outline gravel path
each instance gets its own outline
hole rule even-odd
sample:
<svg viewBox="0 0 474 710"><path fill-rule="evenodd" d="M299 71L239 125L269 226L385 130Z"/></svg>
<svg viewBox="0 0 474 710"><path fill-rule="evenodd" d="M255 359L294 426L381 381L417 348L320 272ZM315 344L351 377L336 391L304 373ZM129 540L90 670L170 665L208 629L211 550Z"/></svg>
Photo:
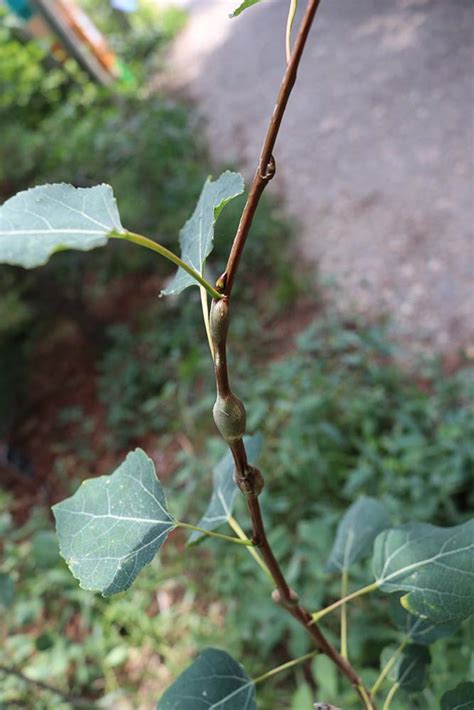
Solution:
<svg viewBox="0 0 474 710"><path fill-rule="evenodd" d="M278 171L271 187L284 199L288 212L301 220L301 252L316 265L323 280L335 280L334 297L343 308L356 308L368 314L390 313L398 336L416 346L446 351L465 346L474 351L474 307L473 70L474 8L470 0L323 0L275 151ZM174 46L172 57L172 81L194 98L207 121L210 146L217 161L235 161L248 177L252 174L284 66L283 36L288 0L267 0L230 21L226 12L238 3L227 0L181 0L191 9L190 23Z"/></svg>

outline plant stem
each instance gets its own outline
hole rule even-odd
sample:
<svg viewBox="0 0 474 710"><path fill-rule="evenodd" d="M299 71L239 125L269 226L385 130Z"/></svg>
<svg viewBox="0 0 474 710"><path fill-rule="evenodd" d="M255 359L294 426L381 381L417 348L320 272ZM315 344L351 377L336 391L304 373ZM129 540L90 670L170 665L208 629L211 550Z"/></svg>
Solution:
<svg viewBox="0 0 474 710"><path fill-rule="evenodd" d="M298 0L290 0L290 4L287 22L285 43L286 45L286 58L288 64L291 58L291 32L298 3Z"/></svg>
<svg viewBox="0 0 474 710"><path fill-rule="evenodd" d="M399 655L400 655L410 640L408 636L403 639L398 647L392 656L390 657L378 676L371 689L371 695L375 696L394 664Z"/></svg>
<svg viewBox="0 0 474 710"><path fill-rule="evenodd" d="M254 559L264 572L271 582L273 580L271 574L266 565L257 551L253 545L252 547L248 546L248 551ZM228 519L228 523L241 540L249 540L245 533L240 526L236 519L232 515Z"/></svg>
<svg viewBox="0 0 474 710"><path fill-rule="evenodd" d="M341 606L345 605L349 601L360 596L367 594L379 588L377 582L375 582L365 587L361 588L342 598L330 605L316 612L311 615L314 622L318 621L325 616Z"/></svg>
<svg viewBox="0 0 474 710"><path fill-rule="evenodd" d="M144 236L131 232L121 232L111 231L107 237L126 240L149 249L159 254L173 263L177 266L183 269L195 279L210 295L213 299L220 299L221 295L204 277L175 254L162 245Z"/></svg>
<svg viewBox="0 0 474 710"><path fill-rule="evenodd" d="M382 710L388 710L393 699L399 687L399 683L398 682L393 685L388 694L384 703L383 708Z"/></svg>
<svg viewBox="0 0 474 710"><path fill-rule="evenodd" d="M51 693L60 697L66 702L76 707L86 707L91 708L95 703L86 699L69 694L55 687L38 680L30 678L16 668L0 665L0 673L8 675L12 675L18 678L27 684L35 686L41 690Z"/></svg>
<svg viewBox="0 0 474 710"><path fill-rule="evenodd" d="M258 677L253 679L253 683L257 684L279 673L287 670L310 659L314 657L319 651L315 650L302 656L285 663L279 666L274 668Z"/></svg>
<svg viewBox="0 0 474 710"><path fill-rule="evenodd" d="M228 441L235 465L235 480L245 496L252 524L253 534L253 543L257 546L276 587L272 595L274 600L301 624L312 638L317 648L327 655L351 683L363 702L367 710L375 710L375 706L361 679L348 661L340 655L315 624L309 611L299 604L297 594L290 588L268 541L258 498L263 485L263 476L258 470L249 465L243 439ZM295 82L300 61L320 0L309 0L295 43L293 51L282 81L277 100L266 135L258 164L240 220L224 273L217 281L218 286L224 296L230 297L236 273L259 200L266 186L275 173L275 162L272 153L291 91ZM214 343L216 356L214 361L217 391L231 394L227 369L226 346L227 331L218 343Z"/></svg>
<svg viewBox="0 0 474 710"><path fill-rule="evenodd" d="M202 311L204 324L209 347L210 349L212 359L214 360L214 350L210 333L209 318L209 313L207 297L207 291L203 286L199 286Z"/></svg>
<svg viewBox="0 0 474 710"><path fill-rule="evenodd" d="M291 91L295 82L300 61L320 0L309 0L295 43L291 58L287 66L280 88L276 103L265 138L258 164L241 217L227 263L225 272L219 280L223 285L223 292L229 296L232 290L234 279L259 200L266 186L275 174L276 166L272 154Z"/></svg>
<svg viewBox="0 0 474 710"><path fill-rule="evenodd" d="M343 658L348 659L347 632L347 605L344 603L341 607L341 627L340 631L341 637L341 654ZM343 598L347 597L348 593L348 570L344 569L342 572L341 583L341 597Z"/></svg>
<svg viewBox="0 0 474 710"><path fill-rule="evenodd" d="M196 531L208 536L220 539L240 545L244 545L249 547L253 546L253 542L248 539L242 540L244 539L237 538L223 534L214 532L191 524L178 521L175 526Z"/></svg>

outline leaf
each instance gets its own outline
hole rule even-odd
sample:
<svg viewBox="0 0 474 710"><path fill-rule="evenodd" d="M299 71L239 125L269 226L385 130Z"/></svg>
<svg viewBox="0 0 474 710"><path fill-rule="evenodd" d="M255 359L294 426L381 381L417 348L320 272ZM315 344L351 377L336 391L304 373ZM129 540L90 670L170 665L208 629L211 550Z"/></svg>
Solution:
<svg viewBox="0 0 474 710"><path fill-rule="evenodd" d="M238 173L226 171L214 183L209 177L205 182L195 210L180 232L181 259L203 276L204 266L207 258L213 249L214 231L214 225L222 209L229 201L242 193L244 189L243 177ZM189 286L198 285L195 279L183 269L179 268L171 284L160 293L164 295L178 294Z"/></svg>
<svg viewBox="0 0 474 710"><path fill-rule="evenodd" d="M391 592L402 590L408 592L400 601L407 611L437 623L462 620L470 616L474 610L474 595L471 590L474 579L474 519L458 526L443 528L425 524L410 524L382 532L375 540L373 566L377 584L382 591Z"/></svg>
<svg viewBox="0 0 474 710"><path fill-rule="evenodd" d="M304 683L299 685L297 689L293 695L291 699L291 710L312 710L314 709L312 688L306 683Z"/></svg>
<svg viewBox="0 0 474 710"><path fill-rule="evenodd" d="M400 594L395 594L390 601L390 616L394 624L404 635L409 637L415 643L424 645L428 645L439 639L454 634L459 628L459 624L451 622L436 624L431 621L422 619L407 612L400 604Z"/></svg>
<svg viewBox="0 0 474 710"><path fill-rule="evenodd" d="M363 496L350 506L344 515L338 526L335 541L326 566L328 572L336 572L346 570L355 562L372 552L374 540L381 531L390 526L390 521L387 513L383 505L375 499Z"/></svg>
<svg viewBox="0 0 474 710"><path fill-rule="evenodd" d="M157 710L256 710L255 685L250 679L241 665L225 652L214 648L207 648L196 659L165 692L156 706Z"/></svg>
<svg viewBox="0 0 474 710"><path fill-rule="evenodd" d="M444 693L441 699L441 710L474 710L474 682L462 682L455 688Z"/></svg>
<svg viewBox="0 0 474 710"><path fill-rule="evenodd" d="M89 188L77 188L67 184L50 184L36 187L19 193L5 202L0 209L0 262L30 268L45 264L53 253L67 249L75 249L86 251L105 245L107 241L107 235L112 231L124 232L111 186L104 184Z"/></svg>
<svg viewBox="0 0 474 710"><path fill-rule="evenodd" d="M0 572L0 607L8 608L12 606L14 602L15 598L15 585L11 576L6 573Z"/></svg>
<svg viewBox="0 0 474 710"><path fill-rule="evenodd" d="M321 654L316 656L313 660L311 665L313 677L318 687L318 693L321 698L326 700L328 699L335 698L338 694L338 679L337 668L329 658Z"/></svg>
<svg viewBox="0 0 474 710"><path fill-rule="evenodd" d="M197 526L210 530L214 530L227 521L232 513L235 497L238 491L233 478L234 462L231 454L228 450L213 470L213 492L207 509ZM247 450L248 460L252 466L256 463L262 447L262 438L260 434L244 437L244 442ZM197 531L193 531L189 539L189 544L193 544L207 536Z"/></svg>
<svg viewBox="0 0 474 710"><path fill-rule="evenodd" d="M101 592L106 597L125 590L130 586L142 568L149 563L165 541L170 530L175 527L175 521L168 511L164 494L152 461L140 448L127 455L125 460L112 475L85 480L74 495L53 507L61 552L73 574L80 582L82 588Z"/></svg>
<svg viewBox="0 0 474 710"><path fill-rule="evenodd" d="M244 10L249 8L254 5L262 1L263 0L244 0L241 4L229 17L233 18L239 16Z"/></svg>
<svg viewBox="0 0 474 710"><path fill-rule="evenodd" d="M398 683L401 688L410 693L422 691L425 686L427 678L427 669L431 661L431 657L429 651L423 646L413 644L405 647L403 651L398 655L388 674L388 678L394 682ZM381 664L384 668L392 656L396 653L396 648L390 646L383 649L381 656Z"/></svg>

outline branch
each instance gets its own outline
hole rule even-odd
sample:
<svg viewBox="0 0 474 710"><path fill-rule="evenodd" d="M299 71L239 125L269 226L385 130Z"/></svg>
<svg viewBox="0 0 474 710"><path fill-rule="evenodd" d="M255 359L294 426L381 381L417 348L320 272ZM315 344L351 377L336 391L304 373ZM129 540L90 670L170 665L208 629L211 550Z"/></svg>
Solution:
<svg viewBox="0 0 474 710"><path fill-rule="evenodd" d="M320 0L308 0L306 11L299 30L294 49L284 75L273 114L267 132L257 168L241 218L228 260L226 270L216 283L216 287L225 297L218 302L214 300L213 307L219 302L219 309L211 310L211 336L213 340L215 374L218 398L231 403L240 402L233 394L230 387L227 366L226 347L229 322L229 300L235 276L256 209L264 189L275 173L275 162L272 153L290 94L296 79L299 64L310 29ZM236 407L232 414L242 427L242 432L237 434L226 426L216 420L219 430L227 442L232 453L235 465L235 481L245 496L252 523L254 545L258 547L264 562L276 586L272 596L275 602L279 604L304 627L317 647L334 662L344 676L351 682L367 710L376 710L368 691L352 666L330 643L315 623L310 612L299 603L298 596L290 587L268 541L258 498L263 486L263 477L260 471L249 465L242 436L245 429L245 411L242 404L240 409Z"/></svg>
<svg viewBox="0 0 474 710"><path fill-rule="evenodd" d="M234 279L259 200L267 184L274 176L276 169L275 161L272 154L287 104L296 79L300 61L320 0L309 0L295 43L294 49L287 67L282 81L274 110L267 131L258 164L241 217L224 273L218 281L218 289L229 296L233 286Z"/></svg>

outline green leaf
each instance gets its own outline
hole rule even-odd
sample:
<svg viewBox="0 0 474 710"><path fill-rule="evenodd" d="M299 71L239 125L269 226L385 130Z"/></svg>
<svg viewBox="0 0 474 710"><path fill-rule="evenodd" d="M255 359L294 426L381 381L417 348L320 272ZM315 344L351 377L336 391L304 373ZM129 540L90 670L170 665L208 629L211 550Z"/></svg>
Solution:
<svg viewBox="0 0 474 710"><path fill-rule="evenodd" d="M0 262L30 268L45 264L53 253L67 249L75 249L86 251L105 245L107 241L107 235L112 231L123 232L118 211L111 187L104 184L89 188L77 188L67 184L52 184L33 188L19 193L5 202L0 209Z"/></svg>
<svg viewBox="0 0 474 710"><path fill-rule="evenodd" d="M474 520L452 527L442 528L426 524L410 524L382 532L375 541L373 566L377 584L382 591L391 592L404 590L409 593L400 599L405 609L411 613L438 623L453 621L461 621L474 613L474 596L472 589L474 574Z"/></svg>
<svg viewBox="0 0 474 710"><path fill-rule="evenodd" d="M238 7L230 16L231 18L239 16L243 11L258 3L262 1L263 0L244 0Z"/></svg>
<svg viewBox="0 0 474 710"><path fill-rule="evenodd" d="M321 698L328 699L337 697L338 693L338 672L336 667L329 658L321 654L316 656L311 663L313 677L318 687L318 693Z"/></svg>
<svg viewBox="0 0 474 710"><path fill-rule="evenodd" d="M31 556L35 563L39 568L48 569L54 567L61 559L59 553L58 542L57 537L53 530L44 530L36 533L33 537L31 543Z"/></svg>
<svg viewBox="0 0 474 710"><path fill-rule="evenodd" d="M388 674L388 678L394 682L398 683L401 688L410 693L419 692L425 687L427 678L427 669L431 661L431 657L429 652L426 647L413 644L407 646L397 657ZM396 652L396 648L390 646L383 649L381 656L381 665L383 668Z"/></svg>
<svg viewBox="0 0 474 710"><path fill-rule="evenodd" d="M455 688L444 693L441 699L441 710L474 710L474 682L463 682Z"/></svg>
<svg viewBox="0 0 474 710"><path fill-rule="evenodd" d="M152 461L140 448L127 455L126 459L112 475L85 480L74 495L53 507L61 552L73 574L80 582L82 588L101 592L106 597L125 590L130 586L142 568L151 561L176 523L168 511L164 494Z"/></svg>
<svg viewBox="0 0 474 710"><path fill-rule="evenodd" d="M384 506L375 499L363 496L350 506L344 515L337 528L336 538L327 563L326 568L329 572L336 572L346 570L355 562L372 552L374 540L380 532L390 526L390 520Z"/></svg>
<svg viewBox="0 0 474 710"><path fill-rule="evenodd" d="M203 651L192 664L178 678L165 692L156 706L157 710L256 710L255 686L246 673L242 666L224 651L208 648Z"/></svg>
<svg viewBox="0 0 474 710"><path fill-rule="evenodd" d="M15 585L12 578L6 573L0 572L0 607L8 608L12 606L14 602L15 598Z"/></svg>
<svg viewBox="0 0 474 710"><path fill-rule="evenodd" d="M304 683L299 685L297 689L293 695L291 701L291 710L314 710L313 694L312 690L308 684Z"/></svg>
<svg viewBox="0 0 474 710"><path fill-rule="evenodd" d="M213 469L213 492L207 510L197 525L207 530L214 530L227 521L232 514L236 494L238 490L233 479L234 461L229 450ZM256 463L262 447L262 438L260 434L244 437L249 462L252 466ZM194 530L189 539L189 544L194 544L206 537L203 533Z"/></svg>
<svg viewBox="0 0 474 710"><path fill-rule="evenodd" d="M180 233L181 259L203 276L205 261L213 249L214 231L214 225L222 209L229 201L243 192L244 184L242 176L238 173L226 171L214 183L209 177L205 183L195 209L191 217L185 224ZM162 291L162 295L178 294L189 286L198 285L195 279L183 269L179 268L171 284Z"/></svg>
<svg viewBox="0 0 474 710"><path fill-rule="evenodd" d="M400 594L394 594L390 601L390 616L394 624L404 635L408 637L415 643L423 645L428 645L443 637L449 636L456 632L459 628L459 624L451 622L436 624L431 621L422 619L407 612L400 604Z"/></svg>

